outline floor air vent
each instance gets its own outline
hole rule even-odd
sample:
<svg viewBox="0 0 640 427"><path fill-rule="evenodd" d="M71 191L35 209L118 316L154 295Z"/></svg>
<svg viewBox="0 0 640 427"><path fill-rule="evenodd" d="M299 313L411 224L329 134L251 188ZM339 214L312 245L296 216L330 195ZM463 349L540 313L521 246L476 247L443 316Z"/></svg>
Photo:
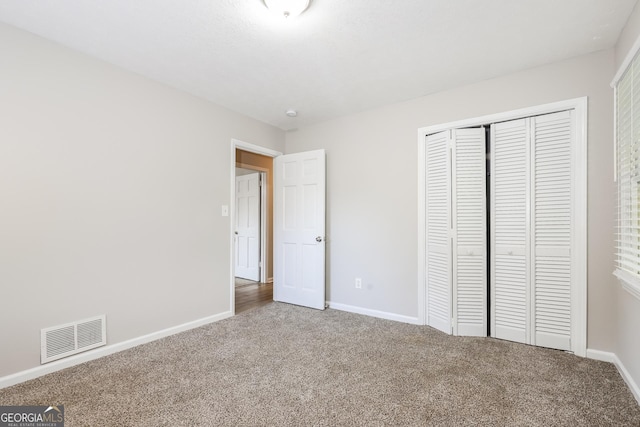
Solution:
<svg viewBox="0 0 640 427"><path fill-rule="evenodd" d="M47 363L62 358L98 347L106 345L106 316L104 315L87 319L54 327L46 328L41 330L41 364Z"/></svg>

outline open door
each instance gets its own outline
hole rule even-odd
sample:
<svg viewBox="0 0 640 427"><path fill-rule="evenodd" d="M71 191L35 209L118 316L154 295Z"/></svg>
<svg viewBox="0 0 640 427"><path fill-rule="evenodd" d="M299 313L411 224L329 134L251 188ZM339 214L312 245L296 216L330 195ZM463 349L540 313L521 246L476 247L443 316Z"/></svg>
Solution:
<svg viewBox="0 0 640 427"><path fill-rule="evenodd" d="M325 150L314 151L278 156L274 160L274 300L317 309L325 309Z"/></svg>
<svg viewBox="0 0 640 427"><path fill-rule="evenodd" d="M484 127L462 129L453 129L426 136L426 230L427 324L448 334L463 336L487 336L487 277L486 224L486 152Z"/></svg>
<svg viewBox="0 0 640 427"><path fill-rule="evenodd" d="M260 279L260 208L260 173L253 173L236 177L236 187L235 237L236 241L235 248L235 276L241 278L258 282Z"/></svg>

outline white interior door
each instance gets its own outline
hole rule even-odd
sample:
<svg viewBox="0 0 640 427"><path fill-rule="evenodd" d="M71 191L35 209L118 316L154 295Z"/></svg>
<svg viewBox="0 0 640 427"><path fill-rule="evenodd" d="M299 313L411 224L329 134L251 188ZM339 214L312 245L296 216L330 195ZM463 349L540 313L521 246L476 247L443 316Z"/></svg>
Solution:
<svg viewBox="0 0 640 427"><path fill-rule="evenodd" d="M448 334L452 333L451 323L452 313L452 265L451 242L451 175L449 131L426 136L426 219L427 241L426 257L427 299L427 324Z"/></svg>
<svg viewBox="0 0 640 427"><path fill-rule="evenodd" d="M575 193L571 188L575 181L572 160L575 137L573 111L566 111L531 118L533 168L532 175L532 258L532 344L563 350L571 350L572 320L572 287L575 282L572 272L572 244L575 231L574 219Z"/></svg>
<svg viewBox="0 0 640 427"><path fill-rule="evenodd" d="M274 300L317 309L325 309L325 150L307 152L278 156L274 160Z"/></svg>
<svg viewBox="0 0 640 427"><path fill-rule="evenodd" d="M487 336L487 243L486 210L486 141L485 128L469 128L451 130L452 144L452 191L453 265L453 316L455 320L453 334L461 336Z"/></svg>
<svg viewBox="0 0 640 427"><path fill-rule="evenodd" d="M571 350L573 273L572 248L574 237L574 172L572 167L575 141L573 110L496 124L493 126L492 223L493 251L492 262L492 336L519 342L564 350Z"/></svg>
<svg viewBox="0 0 640 427"><path fill-rule="evenodd" d="M249 280L260 281L260 173L253 173L236 177L236 206L235 230L236 236L235 249L235 276Z"/></svg>
<svg viewBox="0 0 640 427"><path fill-rule="evenodd" d="M426 187L427 271L427 324L449 334L472 336L486 336L487 327L486 230L486 161L485 130L481 128L451 130L426 136Z"/></svg>
<svg viewBox="0 0 640 427"><path fill-rule="evenodd" d="M528 252L530 235L529 173L530 169L529 119L522 119L491 125L492 160L491 193L491 336L503 339L524 343L530 343L530 257Z"/></svg>

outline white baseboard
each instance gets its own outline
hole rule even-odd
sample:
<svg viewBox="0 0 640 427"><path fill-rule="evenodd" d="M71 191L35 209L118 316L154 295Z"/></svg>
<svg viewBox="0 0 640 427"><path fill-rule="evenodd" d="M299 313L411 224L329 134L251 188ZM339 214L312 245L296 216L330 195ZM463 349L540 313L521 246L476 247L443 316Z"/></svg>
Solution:
<svg viewBox="0 0 640 427"><path fill-rule="evenodd" d="M591 359L608 362L616 364L617 357L614 353L610 352L601 351L599 350L587 349L586 357Z"/></svg>
<svg viewBox="0 0 640 427"><path fill-rule="evenodd" d="M638 403L640 404L640 387L636 383L616 354L611 352L606 352L598 350L587 349L587 357L593 359L613 363L628 386Z"/></svg>
<svg viewBox="0 0 640 427"><path fill-rule="evenodd" d="M215 315L196 320L155 332L128 340L110 345L55 361L47 364L6 376L0 378L0 389L4 388L42 376L54 372L115 353L143 344L182 332L225 319L234 315L229 311Z"/></svg>
<svg viewBox="0 0 640 427"><path fill-rule="evenodd" d="M326 303L330 308L342 311L365 315L373 317L396 321L406 323L420 325L421 323L417 317L413 317L375 310L328 301Z"/></svg>

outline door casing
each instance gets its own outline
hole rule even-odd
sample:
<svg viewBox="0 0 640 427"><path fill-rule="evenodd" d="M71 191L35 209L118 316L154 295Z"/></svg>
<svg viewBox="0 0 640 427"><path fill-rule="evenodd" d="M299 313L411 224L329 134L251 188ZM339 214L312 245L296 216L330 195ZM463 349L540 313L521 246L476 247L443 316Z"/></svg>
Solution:
<svg viewBox="0 0 640 427"><path fill-rule="evenodd" d="M236 149L274 158L284 153L236 139L232 139L230 144L231 148L230 159L230 193L229 218L230 216L229 227L230 257L230 276L229 280L230 296L230 312L235 315L235 258L234 254L235 246L235 224L234 220L236 211L235 202L235 187ZM265 239L262 239L261 245L266 245ZM264 264L261 273L266 271Z"/></svg>

